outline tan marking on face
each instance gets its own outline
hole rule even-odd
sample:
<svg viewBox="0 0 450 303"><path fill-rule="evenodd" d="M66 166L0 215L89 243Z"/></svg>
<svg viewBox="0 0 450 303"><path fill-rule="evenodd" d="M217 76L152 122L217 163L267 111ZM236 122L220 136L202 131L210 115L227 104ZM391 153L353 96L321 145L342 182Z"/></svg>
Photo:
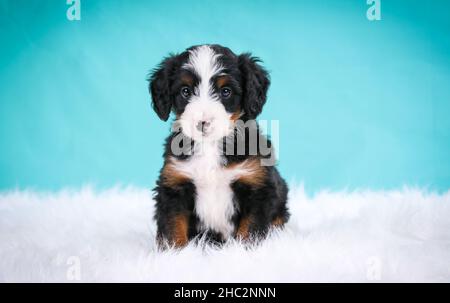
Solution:
<svg viewBox="0 0 450 303"><path fill-rule="evenodd" d="M164 166L162 172L162 180L163 184L169 187L175 187L177 186L191 181L189 177L183 173L177 170L175 166L172 161L172 160L169 159Z"/></svg>
<svg viewBox="0 0 450 303"><path fill-rule="evenodd" d="M188 215L186 214L180 214L175 216L174 216L170 223L172 228L171 233L171 237L170 241L175 247L180 248L184 246L188 243L188 228L189 224Z"/></svg>
<svg viewBox="0 0 450 303"><path fill-rule="evenodd" d="M250 236L250 231L249 231L251 223L252 223L250 217L246 217L241 219L237 230L236 233L236 238L239 239L244 240L248 240Z"/></svg>
<svg viewBox="0 0 450 303"><path fill-rule="evenodd" d="M241 117L242 113L241 109L240 108L237 110L231 115L230 120L234 122L235 122Z"/></svg>
<svg viewBox="0 0 450 303"><path fill-rule="evenodd" d="M181 81L184 85L192 87L191 86L193 85L194 81L193 77L187 74L183 74L181 77Z"/></svg>
<svg viewBox="0 0 450 303"><path fill-rule="evenodd" d="M228 85L229 80L228 76L219 76L216 81L217 87L220 88L224 87L227 83Z"/></svg>
<svg viewBox="0 0 450 303"><path fill-rule="evenodd" d="M254 188L259 188L263 186L266 179L266 171L265 167L261 166L260 159L256 157L250 158L242 162L238 163L233 163L227 166L228 169L241 169L245 172L238 176L236 180L237 181L253 187Z"/></svg>

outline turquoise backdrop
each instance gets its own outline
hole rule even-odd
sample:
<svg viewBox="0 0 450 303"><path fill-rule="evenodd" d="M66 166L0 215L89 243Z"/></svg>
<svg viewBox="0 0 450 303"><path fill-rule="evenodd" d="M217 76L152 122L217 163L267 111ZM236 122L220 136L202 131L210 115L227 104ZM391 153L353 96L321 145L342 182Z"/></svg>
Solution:
<svg viewBox="0 0 450 303"><path fill-rule="evenodd" d="M170 125L159 121L151 109L145 76L168 52L178 52L193 44L220 43L238 52L249 51L262 58L272 77L269 100L261 119L280 120L280 144L279 167L288 180L303 181L307 190L354 188L387 189L410 185L443 191L450 188L450 1L381 0L381 21L368 21L366 0L224 1L167 1L81 0L81 21L70 21L66 18L67 0L0 0L0 190L29 188L49 190L93 184L101 189L116 184L152 187L162 163L162 144Z"/></svg>

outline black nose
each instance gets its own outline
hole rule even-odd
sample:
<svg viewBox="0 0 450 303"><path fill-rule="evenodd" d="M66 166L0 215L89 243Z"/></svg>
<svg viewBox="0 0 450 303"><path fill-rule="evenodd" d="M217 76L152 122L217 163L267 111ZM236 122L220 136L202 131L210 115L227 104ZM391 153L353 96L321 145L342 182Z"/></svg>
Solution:
<svg viewBox="0 0 450 303"><path fill-rule="evenodd" d="M205 132L206 128L210 125L210 122L204 121L199 121L196 126L197 129L202 132Z"/></svg>

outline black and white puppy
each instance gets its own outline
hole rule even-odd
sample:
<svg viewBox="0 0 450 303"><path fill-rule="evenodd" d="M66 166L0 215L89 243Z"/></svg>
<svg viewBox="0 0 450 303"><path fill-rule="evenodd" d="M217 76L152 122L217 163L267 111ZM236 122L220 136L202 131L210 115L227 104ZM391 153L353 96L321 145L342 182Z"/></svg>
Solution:
<svg viewBox="0 0 450 303"><path fill-rule="evenodd" d="M287 185L273 165L267 165L262 162L274 157L271 142L262 134L254 120L262 110L270 82L267 71L259 65L259 60L247 53L237 56L230 49L217 45L201 45L191 47L181 54L169 56L154 70L149 79L153 107L160 119L167 121L172 111L176 116L170 136L166 140L163 166L155 189L157 232L158 242L181 247L200 234L214 241L222 242L234 237L242 240L263 238L272 226L282 227L290 217L287 208ZM267 147L264 153L261 146Z"/></svg>

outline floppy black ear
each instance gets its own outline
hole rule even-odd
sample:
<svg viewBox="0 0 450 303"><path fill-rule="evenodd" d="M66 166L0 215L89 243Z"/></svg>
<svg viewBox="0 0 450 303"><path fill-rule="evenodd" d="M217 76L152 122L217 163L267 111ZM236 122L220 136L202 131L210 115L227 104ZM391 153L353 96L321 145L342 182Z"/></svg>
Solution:
<svg viewBox="0 0 450 303"><path fill-rule="evenodd" d="M239 68L242 75L244 84L243 87L243 108L246 114L249 119L255 119L261 112L266 100L267 93L270 83L268 72L259 64L260 60L256 57L252 57L250 53L244 53L239 56L238 59Z"/></svg>
<svg viewBox="0 0 450 303"><path fill-rule="evenodd" d="M168 120L172 106L170 91L171 75L173 74L175 66L175 56L170 56L162 61L156 69L154 69L149 78L149 91L151 95L152 99L152 106L154 110L157 114L161 120L166 121Z"/></svg>

